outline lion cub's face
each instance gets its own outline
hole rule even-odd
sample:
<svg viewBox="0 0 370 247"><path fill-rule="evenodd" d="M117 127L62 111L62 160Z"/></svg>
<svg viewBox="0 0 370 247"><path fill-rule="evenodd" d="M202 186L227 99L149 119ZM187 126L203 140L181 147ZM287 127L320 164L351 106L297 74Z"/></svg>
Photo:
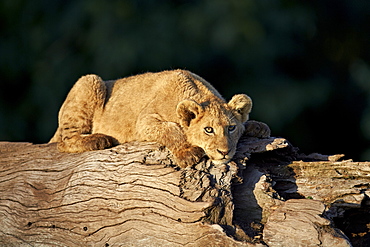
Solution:
<svg viewBox="0 0 370 247"><path fill-rule="evenodd" d="M215 116L206 111L198 119L191 122L186 132L188 141L192 145L201 147L212 161L216 164L220 164L227 163L235 154L237 143L244 130L243 124L234 117L229 110Z"/></svg>
<svg viewBox="0 0 370 247"><path fill-rule="evenodd" d="M219 102L212 102L201 105L193 101L187 100L180 102L177 111L179 116L187 138L187 141L191 144L202 148L210 159L216 164L224 164L231 160L235 153L237 143L244 131L244 127L243 123L248 120L248 118L252 105L251 99L245 95L235 95L229 103Z"/></svg>

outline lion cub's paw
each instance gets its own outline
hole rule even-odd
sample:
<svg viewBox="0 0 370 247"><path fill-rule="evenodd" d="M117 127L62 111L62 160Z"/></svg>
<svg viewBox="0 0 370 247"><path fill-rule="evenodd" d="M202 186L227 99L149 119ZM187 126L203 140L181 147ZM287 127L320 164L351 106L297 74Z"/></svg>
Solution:
<svg viewBox="0 0 370 247"><path fill-rule="evenodd" d="M92 135L81 136L77 136L67 139L64 141L58 143L58 149L60 152L75 153L86 152L84 151L100 150L111 147L115 144L115 139L112 137L107 135L101 134L90 134Z"/></svg>
<svg viewBox="0 0 370 247"><path fill-rule="evenodd" d="M250 120L245 123L245 134L249 136L261 138L266 138L270 137L271 131L267 124L260 122L252 120Z"/></svg>
<svg viewBox="0 0 370 247"><path fill-rule="evenodd" d="M110 136L102 134L100 134L96 133L98 134L93 134L83 137L83 141L82 143L84 147L85 145L86 150L100 150L111 147L114 145L114 138Z"/></svg>
<svg viewBox="0 0 370 247"><path fill-rule="evenodd" d="M205 156L204 150L202 148L195 146L187 146L189 147L180 148L176 149L173 153L176 164L182 168L196 164L200 161L201 158Z"/></svg>

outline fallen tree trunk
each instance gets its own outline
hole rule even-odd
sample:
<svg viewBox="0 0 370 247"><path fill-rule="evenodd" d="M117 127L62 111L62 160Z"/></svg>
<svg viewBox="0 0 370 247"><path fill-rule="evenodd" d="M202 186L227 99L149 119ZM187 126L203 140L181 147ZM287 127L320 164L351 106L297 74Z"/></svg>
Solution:
<svg viewBox="0 0 370 247"><path fill-rule="evenodd" d="M234 161L222 166L215 166L206 159L192 167L180 169L173 163L171 154L164 148L154 143L129 143L106 150L74 154L65 154L57 152L55 144L34 145L27 143L0 143L0 244L10 246L178 246L287 246L292 243L308 246L350 246L349 239L337 228L348 209L368 210L368 197L370 189L369 164L346 161L338 162L335 158L327 156L318 157L329 161L317 161L317 157L303 156L284 139L280 138L259 139L255 138L245 138L240 141ZM362 232L362 238L348 236L357 241L366 241L367 233Z"/></svg>

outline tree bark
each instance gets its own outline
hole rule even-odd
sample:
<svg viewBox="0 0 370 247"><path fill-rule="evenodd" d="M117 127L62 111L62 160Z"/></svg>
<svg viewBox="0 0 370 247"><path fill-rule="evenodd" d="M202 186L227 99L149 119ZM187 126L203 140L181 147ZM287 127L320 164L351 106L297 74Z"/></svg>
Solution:
<svg viewBox="0 0 370 247"><path fill-rule="evenodd" d="M0 245L13 246L221 246L290 246L292 242L296 246L351 246L349 240L337 227L350 209L367 210L370 189L369 162L336 161L339 156L303 156L283 138L256 139L244 137L240 141L233 161L225 165L215 166L205 158L198 164L181 170L177 167L167 149L155 143L129 143L105 150L73 154L58 153L55 144L34 145L29 143L0 143ZM357 241L367 241L365 231L360 238L351 238Z"/></svg>

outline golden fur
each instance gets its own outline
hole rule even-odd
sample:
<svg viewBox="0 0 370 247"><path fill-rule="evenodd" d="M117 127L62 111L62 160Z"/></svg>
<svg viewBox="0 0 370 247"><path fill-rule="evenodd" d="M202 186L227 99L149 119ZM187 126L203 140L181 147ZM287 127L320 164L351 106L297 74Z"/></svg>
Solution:
<svg viewBox="0 0 370 247"><path fill-rule="evenodd" d="M188 71L180 70L174 70L155 73L148 73L106 82L96 75L87 75L80 78L73 87L69 93L59 112L59 126L54 136L49 142L58 142L58 149L62 152L81 152L102 149L121 143L133 141L153 141L165 145L172 153L178 165L182 167L195 164L206 154L215 164L226 163L231 159L235 153L237 142L245 130L244 124L248 119L252 106L252 101L247 95L241 94L236 95L227 103L217 91L210 84L200 77ZM256 136L263 137L268 136L270 131L266 125L250 120L248 128L249 132Z"/></svg>

